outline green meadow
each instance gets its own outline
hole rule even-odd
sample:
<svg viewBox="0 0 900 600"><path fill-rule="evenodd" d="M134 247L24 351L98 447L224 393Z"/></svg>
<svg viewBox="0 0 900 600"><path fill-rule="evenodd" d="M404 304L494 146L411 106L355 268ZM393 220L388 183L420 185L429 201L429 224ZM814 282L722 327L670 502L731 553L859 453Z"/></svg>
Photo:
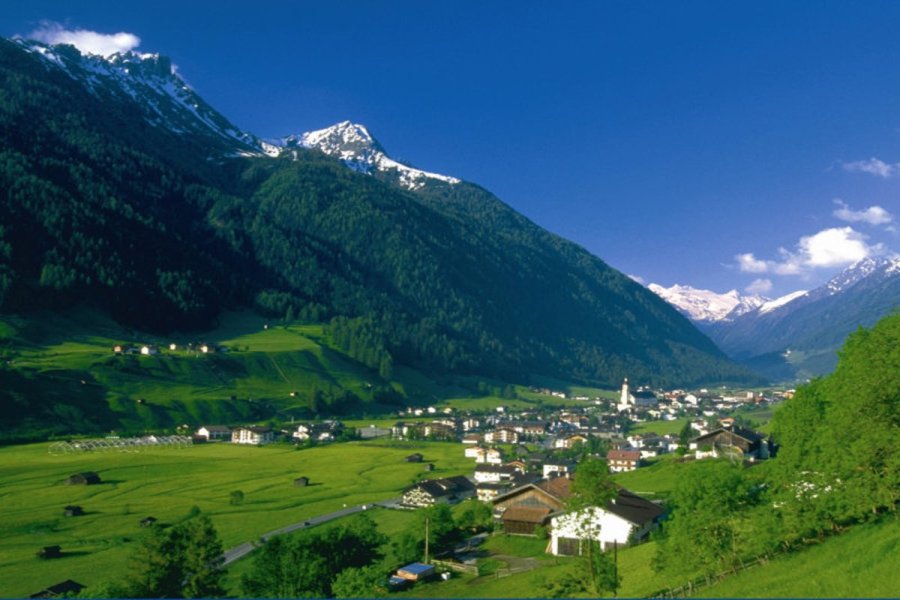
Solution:
<svg viewBox="0 0 900 600"><path fill-rule="evenodd" d="M840 535L827 538L821 542L797 552L778 556L765 565L754 566L711 586L697 590L695 594L700 597L795 597L843 597L896 598L900 592L900 570L897 565L900 554L900 523L894 516L881 523L858 526Z"/></svg>
<svg viewBox="0 0 900 600"><path fill-rule="evenodd" d="M471 459L464 458L461 445L435 442L378 442L343 443L300 450L279 443L266 447L250 447L221 443L203 444L183 449L155 449L132 453L95 452L64 455L49 455L47 443L0 448L0 496L4 510L0 516L0 597L26 596L54 583L70 578L88 585L119 579L127 572L130 555L145 532L138 522L149 515L172 525L185 518L195 507L210 515L226 548L259 538L263 533L350 505L368 503L398 496L402 489L421 478L464 474L472 470ZM98 485L65 485L68 475L95 470L103 480ZM64 557L56 559L38 559L35 552L47 545L61 545ZM435 464L435 472L426 473L422 465L403 461L411 452L421 452L427 461ZM87 514L75 517L62 516L66 505L80 505ZM244 501L239 505L230 504L230 493L236 490L244 492ZM292 479L302 476L310 477L309 487L295 487Z"/></svg>
<svg viewBox="0 0 900 600"><path fill-rule="evenodd" d="M408 367L396 366L389 380L333 347L323 324L277 323L248 312L224 313L216 330L167 337L128 330L85 308L67 312L45 313L25 319L5 314L0 321L0 382L12 397L28 400L19 414L10 414L0 426L0 436L10 440L44 439L49 435L75 435L95 432L169 430L178 425L232 424L314 417L320 411L356 418L386 416L404 405L451 407L457 410L490 410L501 404L514 409L566 406L584 406L585 402L532 392L525 386L465 376L431 377ZM155 345L159 352L149 355L113 353L115 344ZM594 388L576 388L554 381L552 388L590 397L610 393ZM222 345L228 352L203 353L188 346L200 342ZM503 398L512 390L516 398Z"/></svg>

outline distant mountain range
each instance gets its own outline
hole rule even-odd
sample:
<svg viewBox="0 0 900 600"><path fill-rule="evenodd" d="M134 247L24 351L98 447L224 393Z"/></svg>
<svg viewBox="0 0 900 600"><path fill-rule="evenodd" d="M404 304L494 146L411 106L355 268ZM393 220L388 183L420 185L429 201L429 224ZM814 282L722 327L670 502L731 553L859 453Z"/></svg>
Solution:
<svg viewBox="0 0 900 600"><path fill-rule="evenodd" d="M387 373L392 362L443 372L526 378L532 373L615 386L624 378L655 385L759 381L753 374L729 360L703 333L661 299L580 247L540 228L479 186L394 161L362 125L344 122L326 129L267 141L235 126L192 91L164 56L128 52L107 57L83 55L71 46L0 40L0 188L7 191L0 196L0 306L6 312L87 304L99 308L124 324L157 332L211 327L222 308L251 306L269 316L326 322L336 344L369 367Z"/></svg>
<svg viewBox="0 0 900 600"><path fill-rule="evenodd" d="M848 334L859 327L870 327L882 317L896 310L900 304L900 258L866 258L852 265L820 287L810 291L798 291L774 300L756 296L742 297L735 290L724 294L682 286L667 288L652 284L648 287L675 306L696 323L729 355L776 379L804 378L826 374L835 367L837 359L836 352Z"/></svg>

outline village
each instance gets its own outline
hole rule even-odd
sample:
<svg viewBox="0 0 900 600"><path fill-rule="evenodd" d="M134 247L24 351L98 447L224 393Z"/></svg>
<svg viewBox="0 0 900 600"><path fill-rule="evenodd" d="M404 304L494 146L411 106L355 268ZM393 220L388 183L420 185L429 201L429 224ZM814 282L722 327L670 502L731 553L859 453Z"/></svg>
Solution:
<svg viewBox="0 0 900 600"><path fill-rule="evenodd" d="M705 389L692 392L681 390L655 391L644 388L632 389L626 379L616 400L581 397L582 406L552 409L514 410L502 405L491 410L463 412L447 407L408 408L397 414L403 418L390 426L373 424L352 429L335 419L294 424L290 427L204 425L194 432L194 442L230 442L235 444L264 445L279 441L310 445L326 444L353 439L425 440L459 444L459 452L473 461L470 474L431 479L426 477L435 467L419 452L407 455L405 462L422 464L423 479L404 489L401 498L382 505L408 510L475 499L490 506L496 531L515 536L546 537L546 553L556 556L579 556L584 537L583 516L589 515L591 534L604 550L644 542L665 515L665 505L659 499L645 498L620 486L606 506L591 507L576 515L566 507L580 460L603 459L610 473L632 472L667 454L683 462L723 456L749 465L769 458L777 449L768 437L746 426L743 418L731 416L737 409L760 408L790 397L791 392L717 394ZM426 560L401 567L390 580L396 590L437 576L436 563L445 568L465 568L466 561L474 565L474 559L463 552L446 556L433 565ZM680 432L663 434L635 431L643 424L668 421L684 422ZM535 389L531 392L565 399L566 393L548 389ZM301 477L294 484L306 485L309 479Z"/></svg>

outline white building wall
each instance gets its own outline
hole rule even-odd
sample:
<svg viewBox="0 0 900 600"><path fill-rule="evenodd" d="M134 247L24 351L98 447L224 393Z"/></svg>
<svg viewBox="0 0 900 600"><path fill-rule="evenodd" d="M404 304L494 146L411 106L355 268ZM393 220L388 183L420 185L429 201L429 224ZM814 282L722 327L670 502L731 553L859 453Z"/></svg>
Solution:
<svg viewBox="0 0 900 600"><path fill-rule="evenodd" d="M490 472L480 471L476 470L474 474L474 478L476 482L481 483L497 483L501 481L501 474L498 472Z"/></svg>
<svg viewBox="0 0 900 600"><path fill-rule="evenodd" d="M631 532L636 526L625 519L599 508L591 508L575 513L568 513L552 519L551 524L552 529L551 552L558 556L559 538L580 539L593 539L599 541L602 547L615 542L622 546L627 545ZM582 521L590 514L590 525L586 527L581 526Z"/></svg>

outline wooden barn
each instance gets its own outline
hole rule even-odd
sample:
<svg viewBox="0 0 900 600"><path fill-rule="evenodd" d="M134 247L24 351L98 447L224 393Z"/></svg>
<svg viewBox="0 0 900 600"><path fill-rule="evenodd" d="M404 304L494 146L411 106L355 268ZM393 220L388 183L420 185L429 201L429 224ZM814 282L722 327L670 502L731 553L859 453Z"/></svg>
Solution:
<svg viewBox="0 0 900 600"><path fill-rule="evenodd" d="M61 546L57 545L47 546L43 547L37 552L37 556L43 559L54 558L58 558L62 557Z"/></svg>
<svg viewBox="0 0 900 600"><path fill-rule="evenodd" d="M522 535L534 535L535 527L546 525L552 513L551 509L545 506L533 506L515 505L506 509L501 518L503 525L505 534Z"/></svg>
<svg viewBox="0 0 900 600"><path fill-rule="evenodd" d="M305 476L302 476L295 479L294 480L294 486L299 487L305 487L309 485L309 478Z"/></svg>
<svg viewBox="0 0 900 600"><path fill-rule="evenodd" d="M101 483L101 477L95 472L84 472L71 475L66 481L66 485L89 485Z"/></svg>
<svg viewBox="0 0 900 600"><path fill-rule="evenodd" d="M83 507L76 505L69 505L64 508L64 516L69 517L80 516L84 515Z"/></svg>
<svg viewBox="0 0 900 600"><path fill-rule="evenodd" d="M495 517L502 521L505 532L530 536L538 525L546 525L551 517L564 509L566 500L570 495L571 480L564 477L557 477L540 483L523 485L503 494L496 496L492 501Z"/></svg>
<svg viewBox="0 0 900 600"><path fill-rule="evenodd" d="M152 516L148 516L140 521L139 523L140 527L149 527L153 525L157 522L157 518L156 518Z"/></svg>

